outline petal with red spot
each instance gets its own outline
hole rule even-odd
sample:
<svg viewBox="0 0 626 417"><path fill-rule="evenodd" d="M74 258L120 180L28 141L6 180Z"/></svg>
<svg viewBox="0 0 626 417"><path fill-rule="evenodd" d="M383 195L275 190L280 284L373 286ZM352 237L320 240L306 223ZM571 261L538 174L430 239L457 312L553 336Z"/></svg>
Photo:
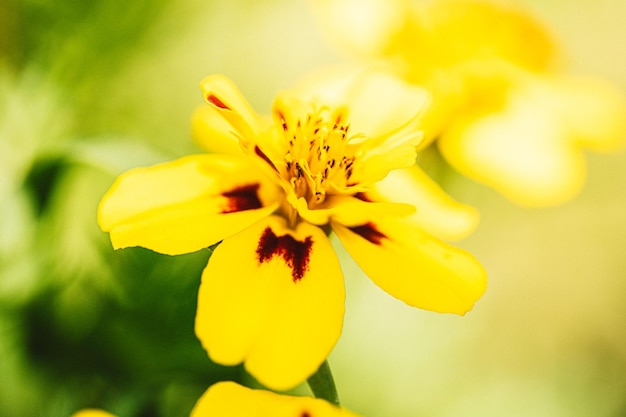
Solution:
<svg viewBox="0 0 626 417"><path fill-rule="evenodd" d="M294 396L282 395L264 390L251 389L229 381L216 383L208 389L198 401L191 413L191 417L221 416L238 417L266 417L270 416L283 417L359 417L347 410L333 405L323 400L304 396Z"/></svg>
<svg viewBox="0 0 626 417"><path fill-rule="evenodd" d="M282 217L270 216L236 235L224 240L215 250L203 274L199 295L196 319L196 333L213 361L226 365L235 365L243 362L247 370L263 384L273 389L282 390L292 388L313 374L327 357L340 335L343 319L345 292L342 272L338 260L328 239L321 229L308 223L301 223L291 230Z"/></svg>
<svg viewBox="0 0 626 417"><path fill-rule="evenodd" d="M99 206L98 221L103 230L109 232L113 246L117 248L140 246L162 253L173 255L192 252L209 246L245 228L270 214L277 208L280 192L272 182L259 174L257 166L242 157L209 155L195 155L149 167L137 168L121 175L104 196Z"/></svg>
<svg viewBox="0 0 626 417"><path fill-rule="evenodd" d="M486 288L486 274L481 265L468 253L460 249L455 248L427 233L412 222L390 217L373 220L362 224L347 226L335 222L331 225L344 246L363 271L380 287L393 296L413 306L428 310L445 313L465 314L483 294Z"/></svg>

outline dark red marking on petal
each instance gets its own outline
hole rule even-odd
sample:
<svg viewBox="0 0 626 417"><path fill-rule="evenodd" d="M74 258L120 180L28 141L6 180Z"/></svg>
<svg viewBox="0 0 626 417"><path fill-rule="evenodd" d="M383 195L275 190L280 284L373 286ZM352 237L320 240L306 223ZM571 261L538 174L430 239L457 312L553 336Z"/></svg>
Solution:
<svg viewBox="0 0 626 417"><path fill-rule="evenodd" d="M307 411L303 411L300 416L301 417L312 417L312 415Z"/></svg>
<svg viewBox="0 0 626 417"><path fill-rule="evenodd" d="M310 254L313 243L312 239L309 235L304 241L299 241L289 235L277 237L269 227L264 230L258 243L256 252L258 261L260 263L268 262L276 256L282 257L285 262L292 270L292 278L294 283L302 279L309 268Z"/></svg>
<svg viewBox="0 0 626 417"><path fill-rule="evenodd" d="M257 183L239 187L227 192L222 193L222 196L228 199L226 206L222 210L222 214L224 214L241 211L261 208L263 206L258 195L258 190L261 185Z"/></svg>
<svg viewBox="0 0 626 417"><path fill-rule="evenodd" d="M230 110L232 109L229 107L224 103L216 96L212 94L209 94L206 99L209 103L214 105L219 108Z"/></svg>
<svg viewBox="0 0 626 417"><path fill-rule="evenodd" d="M387 238L387 236L378 230L374 224L370 222L363 225L349 228L352 231L356 233L365 239L374 244L379 245L382 243L382 240Z"/></svg>
<svg viewBox="0 0 626 417"><path fill-rule="evenodd" d="M284 132L288 132L289 128L286 119L284 115L281 111L277 109L273 109L274 115L274 117L280 121L282 128Z"/></svg>
<svg viewBox="0 0 626 417"><path fill-rule="evenodd" d="M262 159L275 170L278 171L276 167L269 157L257 146L255 144L255 154L261 158Z"/></svg>
<svg viewBox="0 0 626 417"><path fill-rule="evenodd" d="M362 201L367 202L373 202L373 201L366 193L362 192L359 192L355 194L354 197Z"/></svg>

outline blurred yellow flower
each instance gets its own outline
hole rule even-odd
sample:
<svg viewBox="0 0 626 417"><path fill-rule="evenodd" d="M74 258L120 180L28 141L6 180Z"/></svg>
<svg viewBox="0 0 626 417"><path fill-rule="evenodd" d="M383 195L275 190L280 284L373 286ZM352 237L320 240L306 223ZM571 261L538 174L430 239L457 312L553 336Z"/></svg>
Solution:
<svg viewBox="0 0 626 417"><path fill-rule="evenodd" d="M310 397L281 395L263 390L254 390L237 384L233 382L219 382L210 387L198 401L191 413L190 417L226 416L233 417L264 417L268 416L277 417L357 417L357 415L320 399L315 399Z"/></svg>
<svg viewBox="0 0 626 417"><path fill-rule="evenodd" d="M425 144L437 140L442 155L458 171L497 190L516 203L527 206L547 206L562 203L574 197L583 186L586 171L583 150L610 151L619 149L626 142L626 102L621 92L608 83L598 79L557 75L553 68L556 60L555 45L546 29L525 12L510 6L479 0L444 0L422 1L398 0L312 0L320 21L332 43L363 58L384 61L402 78L431 92L434 100L423 120L423 127L427 135Z"/></svg>
<svg viewBox="0 0 626 417"><path fill-rule="evenodd" d="M200 84L208 106L198 109L192 121L196 138L206 149L223 153L196 155L150 167L134 169L120 176L102 200L99 210L99 225L110 234L114 248L141 246L170 255L192 252L222 242L213 252L201 279L195 331L213 361L226 365L245 364L246 369L264 385L277 390L292 388L313 374L327 357L342 332L345 293L341 267L327 235L332 229L349 253L372 280L390 294L414 306L439 312L465 314L485 291L486 281L484 269L470 254L448 245L428 232L453 235L473 226L474 220L457 220L470 211L452 201L431 183L420 183L413 171L401 179L404 185L394 190L388 172L413 166L420 135L414 127L428 98L424 91L381 73L366 72L320 96L304 90L282 92L275 99L271 120L258 116L231 81L221 76L210 76ZM413 214L420 201L430 202L421 218ZM434 213L431 229L425 229L427 213ZM391 201L399 194L404 194L407 204ZM450 227L436 227L452 218Z"/></svg>

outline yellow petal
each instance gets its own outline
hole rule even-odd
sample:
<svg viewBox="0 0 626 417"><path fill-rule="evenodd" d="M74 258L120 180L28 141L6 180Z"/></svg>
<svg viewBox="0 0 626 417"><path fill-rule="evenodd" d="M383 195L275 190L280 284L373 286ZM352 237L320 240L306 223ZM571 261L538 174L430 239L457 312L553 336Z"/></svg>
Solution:
<svg viewBox="0 0 626 417"><path fill-rule="evenodd" d="M626 99L623 93L615 86L603 80L595 78L569 77L547 78L542 86L551 94L551 99L544 94L543 98L544 102L549 99L559 117L570 131L572 141L583 147L597 151L615 151L623 147L626 143Z"/></svg>
<svg viewBox="0 0 626 417"><path fill-rule="evenodd" d="M457 121L440 139L439 146L443 155L449 163L462 173L494 188L520 205L537 207L559 204L569 200L581 190L585 176L585 161L572 136L572 131L555 108L552 94L544 88L526 88L521 85L509 92L508 99L501 110L490 113L469 114Z"/></svg>
<svg viewBox="0 0 626 417"><path fill-rule="evenodd" d="M244 362L246 369L264 385L277 390L289 389L302 382L315 372L328 355L340 335L343 318L345 293L342 273L336 256L323 230L306 223L300 223L295 230L288 229L283 218L271 216L242 232L225 240L215 250L203 274L199 295L196 319L196 333L212 360L223 365L233 365Z"/></svg>
<svg viewBox="0 0 626 417"><path fill-rule="evenodd" d="M444 313L465 314L483 294L486 288L486 274L483 268L469 253L451 246L436 238L410 223L392 218L379 218L364 224L349 227L333 222L332 227L344 246L363 271L380 287L391 295L410 305L424 309Z"/></svg>
<svg viewBox="0 0 626 417"><path fill-rule="evenodd" d="M231 125L222 115L218 110L211 106L204 106L196 108L192 116L192 135L196 142L204 149L211 152L236 155L241 154L242 150L240 145L238 136L234 133Z"/></svg>
<svg viewBox="0 0 626 417"><path fill-rule="evenodd" d="M314 209L309 209L306 202L302 197L298 202L297 207L298 213L302 218L311 223L318 225L326 225L331 219L342 224L357 224L367 222L369 219L381 216L395 216L402 217L411 215L415 212L415 208L412 204L407 204L381 200L377 201L367 198L367 194L363 193L357 193L356 196L338 195L332 195L328 197L323 204Z"/></svg>
<svg viewBox="0 0 626 417"><path fill-rule="evenodd" d="M396 141L404 139L407 132L413 133L420 117L430 103L430 96L423 88L404 82L389 72L377 67L350 67L329 68L315 72L302 79L295 90L303 98L314 98L325 104L336 107L345 107L349 112L347 116L350 126L350 131L354 134L363 134L369 139L368 148L395 146ZM420 138L412 138L416 145ZM390 145L389 138L395 143Z"/></svg>
<svg viewBox="0 0 626 417"><path fill-rule="evenodd" d="M277 208L280 194L275 185L258 174L258 167L244 159L232 156L210 155L194 155L154 166L134 169L120 176L101 200L98 212L98 221L102 229L110 233L111 240L115 248L142 246L161 253L173 255L192 252L209 246L245 228L271 213Z"/></svg>
<svg viewBox="0 0 626 417"><path fill-rule="evenodd" d="M386 201L410 204L416 208L416 212L408 219L425 230L445 240L454 240L461 239L472 233L478 224L479 218L478 211L473 207L458 202L453 199L435 182L426 175L418 166L414 166L406 169L391 171L387 177L373 186L371 199L378 201ZM371 193L365 193L366 197Z"/></svg>
<svg viewBox="0 0 626 417"><path fill-rule="evenodd" d="M232 81L221 75L212 75L205 78L200 84L206 102L214 109L221 114L224 119L229 123L233 131L239 138L243 142L255 138L261 130L259 118L251 106Z"/></svg>
<svg viewBox="0 0 626 417"><path fill-rule="evenodd" d="M379 141L365 142L361 148L363 155L354 165L352 176L350 178L350 183L368 186L382 180L392 170L410 167L415 164L417 152L417 147L422 138L422 132L416 129L412 132L401 131L390 136L383 141Z"/></svg>
<svg viewBox="0 0 626 417"><path fill-rule="evenodd" d="M216 417L221 416L238 417L357 417L356 415L342 408L334 406L323 400L313 398L282 395L263 390L255 390L241 386L233 382L220 382L211 386L198 401L191 413L190 417Z"/></svg>
<svg viewBox="0 0 626 417"><path fill-rule="evenodd" d="M96 409L84 409L72 415L71 417L115 417L114 415L104 411Z"/></svg>

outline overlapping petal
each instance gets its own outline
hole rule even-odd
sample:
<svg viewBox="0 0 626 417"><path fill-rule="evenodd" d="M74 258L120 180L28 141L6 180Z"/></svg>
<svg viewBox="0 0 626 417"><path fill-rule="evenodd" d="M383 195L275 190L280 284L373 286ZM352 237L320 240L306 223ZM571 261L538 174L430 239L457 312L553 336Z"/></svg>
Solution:
<svg viewBox="0 0 626 417"><path fill-rule="evenodd" d="M486 289L486 274L483 268L469 253L451 246L429 234L410 222L390 217L381 217L365 223L347 224L332 222L332 227L344 246L363 271L380 287L391 295L410 305L432 311L446 313L464 314L471 309Z"/></svg>
<svg viewBox="0 0 626 417"><path fill-rule="evenodd" d="M341 222L345 219L351 222L365 222L372 218L382 216L393 216L404 217L415 213L416 209L413 205L390 201L371 201L367 199L367 194L360 193L355 196L341 195L331 196L321 205L313 209L309 209L304 199L299 200L297 206L298 214L305 220L313 224L320 225L326 225L332 220Z"/></svg>
<svg viewBox="0 0 626 417"><path fill-rule="evenodd" d="M366 198L371 195L370 199L377 201L401 202L415 206L417 210L413 216L408 220L427 231L445 240L457 240L466 237L477 227L479 219L478 211L473 207L457 202L444 191L416 165L409 168L390 172L386 178L372 186L370 193L365 193Z"/></svg>
<svg viewBox="0 0 626 417"><path fill-rule="evenodd" d="M306 397L286 396L263 390L255 390L244 387L232 382L220 382L210 387L199 400L192 411L190 417L216 417L221 416L238 417L358 417L344 408L337 407L323 400Z"/></svg>
<svg viewBox="0 0 626 417"><path fill-rule="evenodd" d="M102 199L98 213L98 221L102 229L109 232L113 246L117 248L140 246L162 253L171 255L187 253L207 247L241 230L267 216L277 208L279 190L274 184L258 173L258 167L245 159L220 155L194 155L154 166L134 169L121 175Z"/></svg>
<svg viewBox="0 0 626 417"><path fill-rule="evenodd" d="M205 100L215 111L219 113L230 126L234 135L239 138L243 145L249 140L256 138L262 130L260 120L252 107L231 80L221 75L217 74L206 77L200 84L201 89Z"/></svg>
<svg viewBox="0 0 626 417"><path fill-rule="evenodd" d="M370 67L342 67L324 69L303 78L295 90L298 95L304 98L316 98L329 105L344 106L348 111L348 116L352 132L364 134L373 141L372 146L378 146L388 138L399 131L406 133L411 131L420 116L428 105L431 97L423 88L404 82L382 68Z"/></svg>
<svg viewBox="0 0 626 417"><path fill-rule="evenodd" d="M317 99L323 103L335 104L346 109L346 118L350 123L350 130L353 143L358 143L358 162L354 167L351 183L371 184L385 177L390 170L407 167L414 164L417 149L423 140L423 135L419 128L421 118L430 104L430 96L424 89L402 81L390 73L379 68L367 68L345 67L320 71L304 79L297 90L297 94Z"/></svg>
<svg viewBox="0 0 626 417"><path fill-rule="evenodd" d="M232 365L244 362L246 369L263 384L273 389L281 390L291 388L312 375L324 361L340 335L343 318L345 293L342 273L336 256L324 232L315 226L302 222L292 230L280 216L270 216L242 232L225 240L214 252L204 272L199 292L196 322L196 333L211 358L218 363Z"/></svg>
<svg viewBox="0 0 626 417"><path fill-rule="evenodd" d="M192 135L197 144L207 151L223 154L233 155L237 155L242 153L239 137L241 137L233 131L233 128L228 120L224 118L218 110L212 106L204 105L196 109L193 114L191 122L192 126Z"/></svg>

